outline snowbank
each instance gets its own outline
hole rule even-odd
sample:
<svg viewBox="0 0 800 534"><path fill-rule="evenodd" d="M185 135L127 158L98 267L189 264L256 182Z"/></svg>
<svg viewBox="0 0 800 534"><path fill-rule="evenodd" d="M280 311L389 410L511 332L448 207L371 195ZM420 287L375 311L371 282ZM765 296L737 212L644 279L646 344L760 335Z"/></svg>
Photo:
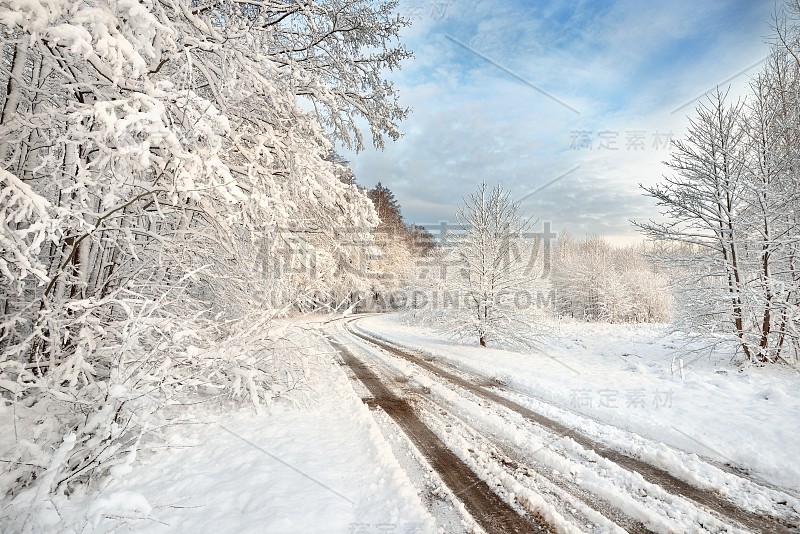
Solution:
<svg viewBox="0 0 800 534"><path fill-rule="evenodd" d="M301 408L276 402L265 416L256 416L251 409L227 413L198 404L192 423L168 430L169 449L145 459L137 459L128 470L118 471L99 493L53 497L51 505L37 510L29 522L32 531L66 532L107 532L115 528L117 532L180 533L260 533L433 532L436 526L368 410L351 387L328 347L327 354L309 358L311 401ZM23 503L2 502L0 506L0 531L6 531L7 521Z"/></svg>

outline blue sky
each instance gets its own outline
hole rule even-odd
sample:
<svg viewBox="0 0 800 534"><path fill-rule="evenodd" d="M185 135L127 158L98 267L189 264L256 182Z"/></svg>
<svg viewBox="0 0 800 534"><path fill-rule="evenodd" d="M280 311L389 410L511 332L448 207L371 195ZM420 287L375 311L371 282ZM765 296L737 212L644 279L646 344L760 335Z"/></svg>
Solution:
<svg viewBox="0 0 800 534"><path fill-rule="evenodd" d="M531 1L401 0L399 11L415 23L403 33L404 43L416 53L400 72L390 73L412 115L403 125L404 137L381 151L369 149L360 154L346 153L361 184L370 187L380 180L396 194L408 222L432 224L453 219L456 206L484 180L507 188L530 216L577 235L597 233L621 243L639 238L628 220L655 217L659 214L652 201L641 194L638 183L653 184L668 170L661 164L668 156L668 139L682 137L699 96L722 82L735 95L746 95L748 75L755 73L769 50L765 42L775 4L768 0L616 1Z"/></svg>

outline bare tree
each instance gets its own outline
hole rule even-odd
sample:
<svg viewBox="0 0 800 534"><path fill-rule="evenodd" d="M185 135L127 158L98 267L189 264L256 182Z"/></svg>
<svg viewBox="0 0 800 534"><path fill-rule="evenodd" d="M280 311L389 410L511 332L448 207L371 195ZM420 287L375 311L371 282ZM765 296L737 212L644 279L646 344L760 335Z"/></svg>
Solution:
<svg viewBox="0 0 800 534"><path fill-rule="evenodd" d="M797 69L791 51L776 43L764 70L751 81L751 94L744 100L728 106L724 94L718 91L699 107L686 140L675 142L672 158L668 164L676 173L660 185L644 189L664 207L667 222L638 224L648 235L659 240L689 244L688 255L668 258L673 265L680 264L682 276L677 279L684 311L681 316L689 328L732 333L747 361L763 364L780 360L796 362L798 351L798 282L797 269L799 193L797 179L798 171L797 129L798 107L795 93Z"/></svg>

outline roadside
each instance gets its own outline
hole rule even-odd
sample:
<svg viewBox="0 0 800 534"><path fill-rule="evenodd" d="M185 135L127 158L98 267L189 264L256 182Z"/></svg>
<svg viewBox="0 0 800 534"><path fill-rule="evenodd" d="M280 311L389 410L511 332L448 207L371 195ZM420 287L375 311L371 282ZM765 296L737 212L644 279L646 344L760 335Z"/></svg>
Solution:
<svg viewBox="0 0 800 534"><path fill-rule="evenodd" d="M407 325L398 314L365 318L357 323L357 328L433 356L438 360L501 382L522 393L513 399L527 404L533 409L608 442L635 449L642 459L675 471L692 472L692 455L677 455L670 447L697 454L795 492L800 488L800 468L795 460L794 444L800 442L800 377L797 372L785 369L753 368L741 372L729 361L730 355L712 355L692 361L685 357L684 380L670 369L673 352L681 350L678 341L657 326L577 324L551 326L541 348L527 354L458 344L431 329ZM620 431L597 422L612 424Z"/></svg>
<svg viewBox="0 0 800 534"><path fill-rule="evenodd" d="M276 402L260 417L248 408L229 413L220 407L196 406L189 423L168 429L165 450L134 461L127 472L120 471L99 490L86 495L56 496L49 508L36 511L39 526L49 524L51 528L36 532L70 532L226 533L363 532L408 533L435 533L435 524L367 408L353 390L330 348L319 338L305 363L305 401L299 405ZM6 500L0 513L0 531L5 532L6 517L21 511Z"/></svg>

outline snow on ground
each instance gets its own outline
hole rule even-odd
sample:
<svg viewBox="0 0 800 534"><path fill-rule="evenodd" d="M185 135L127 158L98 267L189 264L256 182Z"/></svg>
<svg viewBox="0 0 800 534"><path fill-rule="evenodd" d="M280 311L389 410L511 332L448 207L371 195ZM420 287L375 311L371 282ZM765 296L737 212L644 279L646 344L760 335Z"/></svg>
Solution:
<svg viewBox="0 0 800 534"><path fill-rule="evenodd" d="M683 498L649 482L591 451L587 451L569 438L554 439L552 434L514 414L509 417L504 411L453 389L406 360L378 351L359 341L359 345L379 358L414 387L426 392L425 399L432 400L441 408L424 411L424 421L467 465L511 504L544 516L555 532L566 533L582 531L603 532L620 531L610 521L574 497L569 491L587 492L601 499L600 510L609 504L652 531L665 534L694 531L698 524L710 532L744 532L738 529L731 530L717 518ZM726 485L735 476L716 473L715 488L722 488L747 510L786 515L786 509L800 511L800 501L780 492L754 488L752 484ZM498 446L511 456L536 467L526 473L531 478L520 480L516 475L511 477L494 452ZM573 414L560 421L591 435L598 436L586 423L591 421ZM552 480L558 480L571 488L567 492ZM714 471L712 467L702 463L701 470ZM530 406L541 413L546 405ZM609 437L607 424L603 438Z"/></svg>
<svg viewBox="0 0 800 534"><path fill-rule="evenodd" d="M800 373L784 368L750 368L741 370L730 362L730 355L710 354L700 357L687 353L682 338L668 333L666 327L657 325L623 325L562 323L550 326L541 347L524 353L458 344L433 329L409 325L400 315L384 315L365 318L356 324L359 329L433 355L440 360L503 382L515 389L554 405L568 413L578 413L654 440L637 451L640 456L658 465L685 471L684 477L695 467L690 456L678 459L673 451L660 443L743 469L767 481L797 491L800 487L800 465L796 461L796 444L800 442ZM583 430L609 440L620 439L598 425ZM685 361L683 380L678 369L672 372L672 357L676 354Z"/></svg>
<svg viewBox="0 0 800 534"><path fill-rule="evenodd" d="M315 358L311 365L312 401L299 408L276 403L268 415L257 416L249 409L224 414L218 409L198 408L193 418L196 423L170 429L169 440L174 447L135 463L133 472L111 480L101 491L82 496L58 497L53 501L60 516L50 513L53 532L95 532L204 533L345 533L354 532L419 533L436 531L433 520L366 407L352 389L347 377L330 353ZM0 532L7 531L2 519L10 513L8 501L0 503ZM42 532L40 524L34 531Z"/></svg>

